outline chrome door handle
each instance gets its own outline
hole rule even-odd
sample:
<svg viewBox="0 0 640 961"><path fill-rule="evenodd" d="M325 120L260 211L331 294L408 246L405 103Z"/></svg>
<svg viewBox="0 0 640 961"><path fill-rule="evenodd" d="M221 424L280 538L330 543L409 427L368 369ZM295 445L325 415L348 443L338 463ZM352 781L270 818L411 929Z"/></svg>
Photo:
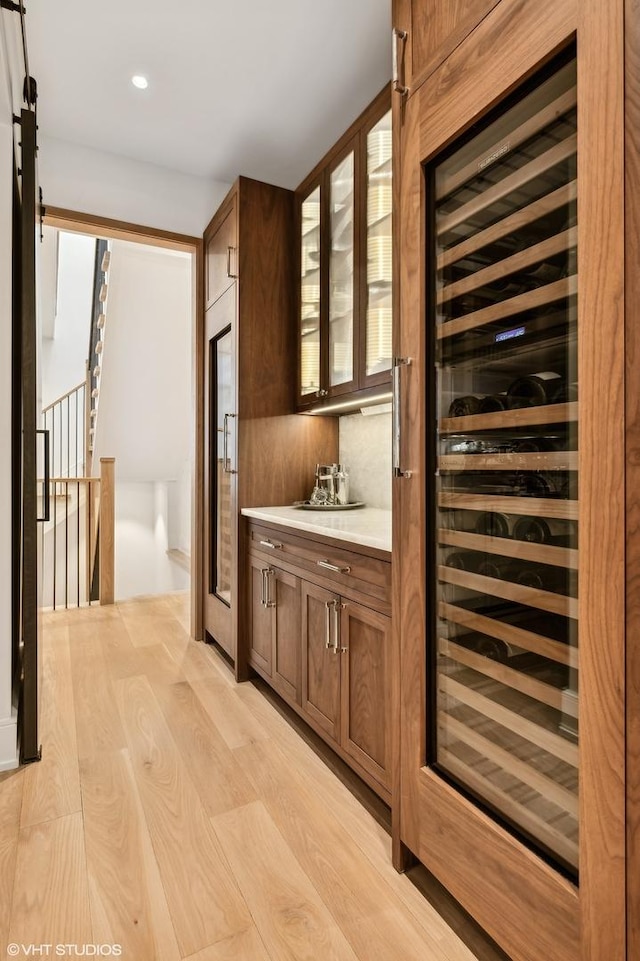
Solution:
<svg viewBox="0 0 640 961"><path fill-rule="evenodd" d="M229 418L235 418L237 414L231 413L225 413L223 420L223 472L229 474L235 474L238 472L230 467L229 468L228 441L229 432L228 429L228 422Z"/></svg>
<svg viewBox="0 0 640 961"><path fill-rule="evenodd" d="M392 32L392 80L394 91L403 96L408 94L409 90L399 79L399 64L400 60L399 49L401 43L404 49L408 36L407 32L393 27Z"/></svg>
<svg viewBox="0 0 640 961"><path fill-rule="evenodd" d="M330 611L332 603L331 601L325 601L325 649L330 650L332 646L331 641L331 626Z"/></svg>
<svg viewBox="0 0 640 961"><path fill-rule="evenodd" d="M259 543L262 546L271 549L282 549L284 544L280 543L273 542L269 539L265 540L260 540Z"/></svg>
<svg viewBox="0 0 640 961"><path fill-rule="evenodd" d="M237 271L234 273L231 272L231 258L232 252L236 252L236 248L232 246L227 246L227 277L231 279L237 279Z"/></svg>
<svg viewBox="0 0 640 961"><path fill-rule="evenodd" d="M318 566L331 571L343 574L348 574L351 572L351 568L348 566L344 567L340 567L332 564L326 560L321 560L316 562Z"/></svg>
<svg viewBox="0 0 640 961"><path fill-rule="evenodd" d="M261 569L262 582L261 601L261 606L266 607L266 569Z"/></svg>
<svg viewBox="0 0 640 961"><path fill-rule="evenodd" d="M393 383L393 477L399 477L410 478L412 472L402 469L401 465L402 447L401 441L402 409L401 376L401 368L411 366L411 358L394 358L392 371Z"/></svg>

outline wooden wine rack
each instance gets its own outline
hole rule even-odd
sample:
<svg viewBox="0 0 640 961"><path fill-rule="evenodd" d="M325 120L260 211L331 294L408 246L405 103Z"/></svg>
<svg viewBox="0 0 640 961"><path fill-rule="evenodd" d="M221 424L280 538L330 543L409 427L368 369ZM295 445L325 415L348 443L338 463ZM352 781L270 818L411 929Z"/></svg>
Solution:
<svg viewBox="0 0 640 961"><path fill-rule="evenodd" d="M436 613L433 641L436 671L433 687L436 736L433 762L501 818L570 870L578 868L578 603L576 588L579 567L577 477L580 453L574 448L580 407L572 392L558 403L549 392L546 403L510 408L509 382L564 364L575 368L577 273L572 251L576 246L576 89L568 68L541 93L533 92L523 113L507 128L516 111L499 121L493 142L488 130L474 156L473 141L432 166L436 197L433 302L438 422L435 547ZM505 410L451 416L450 406L469 410L468 394L482 399L499 395ZM514 539L521 518L530 518L543 542ZM503 528L479 527L481 517L501 516ZM553 324L528 323L549 314ZM549 495L537 496L544 476ZM516 478L539 478L528 488ZM533 446L518 449L523 439Z"/></svg>

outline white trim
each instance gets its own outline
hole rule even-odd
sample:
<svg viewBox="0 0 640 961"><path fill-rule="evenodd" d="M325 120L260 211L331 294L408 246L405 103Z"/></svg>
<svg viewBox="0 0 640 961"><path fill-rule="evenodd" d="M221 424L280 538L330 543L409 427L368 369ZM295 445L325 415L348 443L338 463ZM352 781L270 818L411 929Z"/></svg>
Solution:
<svg viewBox="0 0 640 961"><path fill-rule="evenodd" d="M7 718L0 718L0 771L6 771L14 769L19 766L19 761L17 749L17 712L12 709L12 715Z"/></svg>

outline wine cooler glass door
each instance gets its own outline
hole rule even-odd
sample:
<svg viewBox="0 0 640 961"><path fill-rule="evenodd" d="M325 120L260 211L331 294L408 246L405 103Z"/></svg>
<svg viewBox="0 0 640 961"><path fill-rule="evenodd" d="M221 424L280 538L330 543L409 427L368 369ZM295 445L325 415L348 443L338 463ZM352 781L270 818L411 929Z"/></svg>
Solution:
<svg viewBox="0 0 640 961"><path fill-rule="evenodd" d="M431 229L431 284L432 350L437 426L434 479L432 484L435 549L433 560L434 619L431 656L431 765L570 876L578 871L578 451L576 179L576 62L563 63L490 118L484 128L451 148L427 168L429 188L434 199Z"/></svg>

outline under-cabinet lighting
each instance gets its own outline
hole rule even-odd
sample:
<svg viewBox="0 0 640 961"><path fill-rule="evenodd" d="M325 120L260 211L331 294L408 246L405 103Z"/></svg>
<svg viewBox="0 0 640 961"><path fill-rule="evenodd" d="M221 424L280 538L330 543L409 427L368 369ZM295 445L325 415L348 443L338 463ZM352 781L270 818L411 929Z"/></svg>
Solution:
<svg viewBox="0 0 640 961"><path fill-rule="evenodd" d="M148 85L148 81L146 77L142 75L132 75L131 80L132 84L137 88L142 90L147 89Z"/></svg>
<svg viewBox="0 0 640 961"><path fill-rule="evenodd" d="M328 404L310 409L307 413L316 415L355 412L371 405L378 405L391 400L393 395L390 391L389 392L373 397L368 401L362 399L345 402L337 402L333 404Z"/></svg>
<svg viewBox="0 0 640 961"><path fill-rule="evenodd" d="M392 413L393 406L391 402L387 402L361 408L360 414L367 416L389 413Z"/></svg>

